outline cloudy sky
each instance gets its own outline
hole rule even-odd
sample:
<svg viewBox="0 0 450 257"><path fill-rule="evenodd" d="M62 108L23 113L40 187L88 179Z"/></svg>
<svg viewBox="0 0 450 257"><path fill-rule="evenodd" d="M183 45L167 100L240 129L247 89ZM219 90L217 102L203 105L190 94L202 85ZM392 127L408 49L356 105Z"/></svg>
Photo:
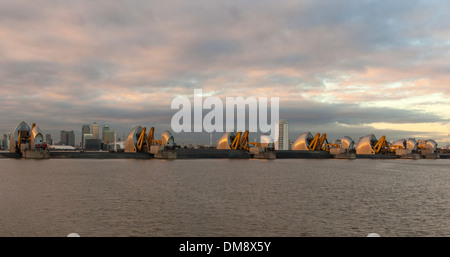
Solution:
<svg viewBox="0 0 450 257"><path fill-rule="evenodd" d="M327 133L332 140L348 135L355 139L371 133L394 140L401 138L436 139L441 147L450 142L450 3L446 1L403 1L337 0L331 1L300 0L259 1L233 0L150 1L14 0L0 0L0 133L10 133L22 119L30 124L36 122L41 129L59 141L59 130L76 130L77 142L81 140L81 125L95 122L108 125L120 133L128 133L135 125L156 126L157 130L170 129L170 121L174 111L170 109L171 100L178 95L192 96L194 88L201 88L205 94L217 96L224 99L228 96L280 96L280 117L289 120L291 141L305 131ZM209 143L209 136L183 133L174 135L178 143Z"/></svg>

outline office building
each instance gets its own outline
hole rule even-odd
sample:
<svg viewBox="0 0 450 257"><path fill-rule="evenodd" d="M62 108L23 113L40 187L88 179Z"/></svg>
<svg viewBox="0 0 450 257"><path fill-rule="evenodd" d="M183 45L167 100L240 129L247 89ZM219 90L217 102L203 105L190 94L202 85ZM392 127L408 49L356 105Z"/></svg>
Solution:
<svg viewBox="0 0 450 257"><path fill-rule="evenodd" d="M46 143L50 145L53 145L53 141L51 135L52 134L46 134Z"/></svg>
<svg viewBox="0 0 450 257"><path fill-rule="evenodd" d="M85 138L85 150L88 150L97 151L101 149L101 140L99 139L91 139Z"/></svg>
<svg viewBox="0 0 450 257"><path fill-rule="evenodd" d="M82 128L82 133L81 146L83 149L84 145L84 135L87 134L91 134L90 129L90 125L83 125Z"/></svg>
<svg viewBox="0 0 450 257"><path fill-rule="evenodd" d="M68 140L67 132L63 130L64 131L60 131L60 140L59 144L62 145L68 145L68 141L67 138Z"/></svg>
<svg viewBox="0 0 450 257"><path fill-rule="evenodd" d="M83 148L86 148L86 140L91 139L93 139L93 135L91 134L84 134L83 140L82 145L83 143Z"/></svg>
<svg viewBox="0 0 450 257"><path fill-rule="evenodd" d="M102 128L102 137L104 140L105 132L111 131L110 130L109 125L103 125Z"/></svg>
<svg viewBox="0 0 450 257"><path fill-rule="evenodd" d="M277 135L278 133L278 139L275 143L275 149L278 150L289 150L289 129L288 122L285 120L280 120L276 123L275 132Z"/></svg>
<svg viewBox="0 0 450 257"><path fill-rule="evenodd" d="M66 132L67 136L67 145L75 147L75 134L73 130L71 131Z"/></svg>
<svg viewBox="0 0 450 257"><path fill-rule="evenodd" d="M92 129L91 134L93 135L93 139L99 139L99 127L97 123L95 121L92 125Z"/></svg>
<svg viewBox="0 0 450 257"><path fill-rule="evenodd" d="M9 149L10 147L10 142L11 134L3 134L3 140L1 142L1 146L0 148L5 149Z"/></svg>
<svg viewBox="0 0 450 257"><path fill-rule="evenodd" d="M104 132L104 139L103 139L105 144L113 144L114 142L114 131L110 131L112 130Z"/></svg>
<svg viewBox="0 0 450 257"><path fill-rule="evenodd" d="M75 146L75 134L73 130L71 131L64 131L64 130L60 132L60 145L73 146Z"/></svg>

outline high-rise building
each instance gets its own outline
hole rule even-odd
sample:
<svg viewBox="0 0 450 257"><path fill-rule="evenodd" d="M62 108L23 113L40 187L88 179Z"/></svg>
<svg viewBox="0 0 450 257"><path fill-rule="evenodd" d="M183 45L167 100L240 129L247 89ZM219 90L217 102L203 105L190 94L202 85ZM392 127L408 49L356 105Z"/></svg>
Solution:
<svg viewBox="0 0 450 257"><path fill-rule="evenodd" d="M86 149L86 141L89 139L93 139L93 135L91 134L84 134L83 143L82 141L83 147L84 148Z"/></svg>
<svg viewBox="0 0 450 257"><path fill-rule="evenodd" d="M97 123L95 121L92 125L92 130L91 132L93 136L93 139L99 139L99 127Z"/></svg>
<svg viewBox="0 0 450 257"><path fill-rule="evenodd" d="M109 144L113 144L114 142L114 131L109 130L109 131L104 132L104 143Z"/></svg>
<svg viewBox="0 0 450 257"><path fill-rule="evenodd" d="M81 147L84 148L84 136L85 134L89 134L91 133L90 130L90 125L83 125L82 128L82 134Z"/></svg>
<svg viewBox="0 0 450 257"><path fill-rule="evenodd" d="M91 134L86 134L83 142L85 150L92 150L97 151L101 149L101 140L99 139L93 139L93 135Z"/></svg>
<svg viewBox="0 0 450 257"><path fill-rule="evenodd" d="M275 132L278 135L278 139L275 143L275 149L278 150L289 150L289 129L288 122L285 120L280 120L276 123Z"/></svg>
<svg viewBox="0 0 450 257"><path fill-rule="evenodd" d="M102 128L102 139L105 143L107 140L106 135L110 130L109 126L107 125L103 125Z"/></svg>
<svg viewBox="0 0 450 257"><path fill-rule="evenodd" d="M8 150L10 147L11 133L7 133L6 136L7 134L7 138L5 139L6 141L6 146Z"/></svg>
<svg viewBox="0 0 450 257"><path fill-rule="evenodd" d="M60 145L68 145L68 141L67 138L68 140L67 132L63 130L64 131L60 131Z"/></svg>
<svg viewBox="0 0 450 257"><path fill-rule="evenodd" d="M53 141L51 135L52 134L46 134L46 143L50 145L54 144L53 143Z"/></svg>
<svg viewBox="0 0 450 257"><path fill-rule="evenodd" d="M3 140L2 138L0 148L3 149L8 149L9 147L9 141L10 135L6 134L3 134Z"/></svg>
<svg viewBox="0 0 450 257"><path fill-rule="evenodd" d="M73 130L71 131L61 131L60 134L60 145L76 146L75 145L75 134Z"/></svg>
<svg viewBox="0 0 450 257"><path fill-rule="evenodd" d="M75 147L75 134L73 130L71 131L66 132L67 134L67 145Z"/></svg>

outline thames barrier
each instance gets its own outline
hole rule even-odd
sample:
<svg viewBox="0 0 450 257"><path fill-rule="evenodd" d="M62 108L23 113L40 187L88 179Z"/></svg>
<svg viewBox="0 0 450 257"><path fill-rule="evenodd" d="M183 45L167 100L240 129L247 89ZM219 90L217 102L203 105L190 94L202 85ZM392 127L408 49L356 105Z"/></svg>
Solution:
<svg viewBox="0 0 450 257"><path fill-rule="evenodd" d="M9 152L0 152L0 158L32 159L67 158L112 159L199 159L203 158L224 159L303 159L307 158L318 159L356 159L360 158L379 159L450 159L450 154L438 148L436 141L432 139L422 140L417 140L413 138L397 140L390 144L384 135L378 139L372 134L361 137L356 143L349 135L329 143L326 134L316 133L314 137L309 131L299 135L293 143L291 150L276 150L273 142L268 135L261 136L260 142L249 141L249 131L225 132L219 140L216 147L204 148L188 148L177 145L174 137L169 130L163 131L160 138L156 139L154 126L149 129L140 125L132 129L125 141L124 149L117 149L106 151L86 151L82 150L64 151L53 151L44 140L42 132L34 122L31 127L26 123L21 121L11 133Z"/></svg>

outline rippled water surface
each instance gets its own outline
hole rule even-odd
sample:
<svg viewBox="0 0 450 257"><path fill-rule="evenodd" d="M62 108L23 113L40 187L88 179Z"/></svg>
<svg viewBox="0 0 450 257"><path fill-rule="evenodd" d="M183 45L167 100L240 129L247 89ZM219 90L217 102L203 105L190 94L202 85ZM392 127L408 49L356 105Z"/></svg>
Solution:
<svg viewBox="0 0 450 257"><path fill-rule="evenodd" d="M0 159L0 236L65 236L73 232L86 236L319 236L364 236L373 232L386 236L450 236L450 160L333 160L289 159L267 161L259 160L176 160L172 161L154 160L26 160Z"/></svg>

